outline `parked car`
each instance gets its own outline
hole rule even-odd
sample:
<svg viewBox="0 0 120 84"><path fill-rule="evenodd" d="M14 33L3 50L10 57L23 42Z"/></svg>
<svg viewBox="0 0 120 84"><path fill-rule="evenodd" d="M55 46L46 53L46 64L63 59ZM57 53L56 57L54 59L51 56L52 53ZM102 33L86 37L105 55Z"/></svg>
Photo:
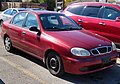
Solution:
<svg viewBox="0 0 120 84"><path fill-rule="evenodd" d="M116 63L116 58L118 57L118 53L117 53L115 44L106 38L93 33L88 32L88 31L83 29L76 24L73 20L63 14L58 13L54 12L44 11L25 11L17 14L10 20L5 22L3 22L1 35L3 39L5 48L9 52L14 50L14 48L17 48L23 51L40 59L44 62L51 74L58 76L62 75L65 71L66 72L74 74L85 74L94 72L108 68L112 66Z"/></svg>
<svg viewBox="0 0 120 84"><path fill-rule="evenodd" d="M9 20L12 16L19 12L27 10L44 10L40 8L9 8L7 9L0 14L0 25L1 25L3 21Z"/></svg>
<svg viewBox="0 0 120 84"><path fill-rule="evenodd" d="M120 6L118 5L106 3L92 2L84 2L82 3L74 3L68 6L63 12L65 15L69 16L76 22L84 28L88 30L98 34L104 36L108 38L116 43L120 43L120 32L119 34L120 28Z"/></svg>

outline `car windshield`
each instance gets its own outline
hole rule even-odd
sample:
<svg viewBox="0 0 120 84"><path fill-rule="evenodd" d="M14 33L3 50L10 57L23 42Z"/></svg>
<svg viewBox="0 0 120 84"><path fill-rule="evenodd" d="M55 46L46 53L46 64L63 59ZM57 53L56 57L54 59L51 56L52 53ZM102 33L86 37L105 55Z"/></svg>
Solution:
<svg viewBox="0 0 120 84"><path fill-rule="evenodd" d="M81 30L81 29L73 20L62 14L41 14L40 17L40 19L42 23L44 29L50 31L55 31L68 30Z"/></svg>

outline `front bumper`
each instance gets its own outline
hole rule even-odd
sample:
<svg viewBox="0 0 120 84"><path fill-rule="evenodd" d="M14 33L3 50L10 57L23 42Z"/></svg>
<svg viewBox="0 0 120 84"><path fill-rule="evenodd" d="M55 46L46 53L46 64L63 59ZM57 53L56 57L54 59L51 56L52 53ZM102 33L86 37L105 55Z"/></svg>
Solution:
<svg viewBox="0 0 120 84"><path fill-rule="evenodd" d="M62 56L62 58L64 66L65 72L67 72L73 74L85 74L94 72L98 71L111 67L116 63L116 59L118 58L119 54L116 52L112 52L104 55L98 56L93 56L90 58L81 58L77 59L68 57L66 56Z"/></svg>

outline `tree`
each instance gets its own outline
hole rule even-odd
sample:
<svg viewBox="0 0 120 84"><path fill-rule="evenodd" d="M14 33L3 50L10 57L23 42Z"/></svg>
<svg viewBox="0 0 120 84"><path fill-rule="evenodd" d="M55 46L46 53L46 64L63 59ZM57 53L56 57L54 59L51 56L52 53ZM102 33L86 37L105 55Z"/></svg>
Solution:
<svg viewBox="0 0 120 84"><path fill-rule="evenodd" d="M47 9L53 11L55 7L55 4L56 0L47 0L47 5L48 5Z"/></svg>
<svg viewBox="0 0 120 84"><path fill-rule="evenodd" d="M66 7L66 3L67 4L71 2L76 0L64 0L65 4Z"/></svg>
<svg viewBox="0 0 120 84"><path fill-rule="evenodd" d="M64 0L66 4L67 3L72 2L74 0Z"/></svg>
<svg viewBox="0 0 120 84"><path fill-rule="evenodd" d="M0 10L2 10L2 2L4 2L4 0L0 0Z"/></svg>
<svg viewBox="0 0 120 84"><path fill-rule="evenodd" d="M32 0L29 2L34 3L46 3L48 1L44 0Z"/></svg>
<svg viewBox="0 0 120 84"><path fill-rule="evenodd" d="M31 0L30 3L44 3L48 5L47 9L53 11L55 7L55 0Z"/></svg>

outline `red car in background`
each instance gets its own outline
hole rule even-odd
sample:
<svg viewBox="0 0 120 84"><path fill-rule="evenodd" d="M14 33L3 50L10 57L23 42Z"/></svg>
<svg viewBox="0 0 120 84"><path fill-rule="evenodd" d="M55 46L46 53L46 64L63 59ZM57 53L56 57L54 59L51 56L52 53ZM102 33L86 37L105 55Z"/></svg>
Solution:
<svg viewBox="0 0 120 84"><path fill-rule="evenodd" d="M63 12L65 15L69 16L76 22L84 28L100 35L104 36L108 38L116 43L120 43L120 6L118 5L106 3L92 2L84 2L82 3L74 3L68 6Z"/></svg>
<svg viewBox="0 0 120 84"><path fill-rule="evenodd" d="M14 51L14 48L17 48L23 51L40 59L44 62L51 74L58 76L62 75L65 71L66 72L74 74L85 74L95 72L104 69L108 68L114 65L118 56L118 53L117 53L115 44L109 40L103 37L93 33L91 33L85 30L80 27L71 19L63 14L58 13L54 12L44 11L26 11L16 14L11 20L4 22L3 21L2 29L2 33L1 33L4 43L5 49L10 52L10 51Z"/></svg>

